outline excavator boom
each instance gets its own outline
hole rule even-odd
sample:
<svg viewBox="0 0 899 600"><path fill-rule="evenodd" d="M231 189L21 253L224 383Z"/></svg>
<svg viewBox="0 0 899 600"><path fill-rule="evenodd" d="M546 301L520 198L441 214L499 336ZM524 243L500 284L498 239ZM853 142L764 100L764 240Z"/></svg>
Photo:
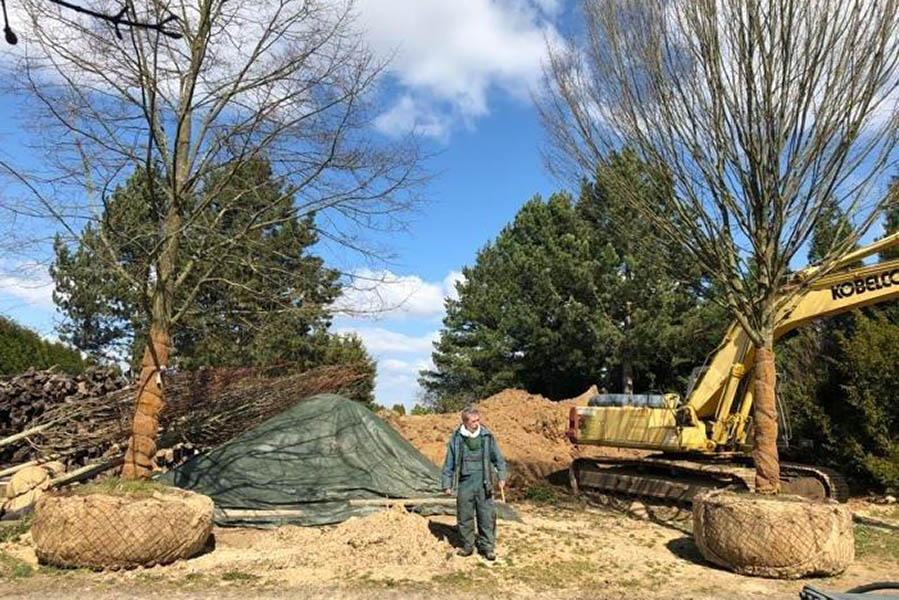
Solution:
<svg viewBox="0 0 899 600"><path fill-rule="evenodd" d="M696 475L680 457L684 455L703 455L710 459L739 457L744 465L750 448L748 441L751 424L752 388L743 382L754 363L754 346L741 326L734 321L728 328L723 339L684 400L676 394L649 396L600 395L589 400L588 406L573 407L570 412L568 436L573 443L641 449L664 453L655 459L657 465L692 477ZM779 316L775 339L815 319L844 313L857 308L899 298L899 259L883 261L875 264L845 268L867 256L899 244L899 232L851 253L832 267L845 269L822 275L821 267L814 265L796 273L779 298ZM823 480L824 495L842 495L843 484L819 469L798 465L783 469L789 475L792 468L801 489L810 477ZM726 470L728 480L739 479L744 487L753 487L745 472L732 465L717 468L718 477ZM641 487L647 476L638 474L618 477L616 481L628 480L626 487ZM588 462L581 461L578 470L584 480L596 477L594 465L588 468ZM699 469L707 476L711 473L707 466ZM679 456L673 464L672 456Z"/></svg>

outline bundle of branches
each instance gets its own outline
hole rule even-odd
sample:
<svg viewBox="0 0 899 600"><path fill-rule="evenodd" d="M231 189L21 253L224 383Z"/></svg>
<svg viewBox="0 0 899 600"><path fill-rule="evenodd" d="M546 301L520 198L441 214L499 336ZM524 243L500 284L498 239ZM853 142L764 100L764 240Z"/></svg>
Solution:
<svg viewBox="0 0 899 600"><path fill-rule="evenodd" d="M274 367L237 369L206 369L191 373L180 373L166 379L167 406L161 417L160 447L167 447L179 442L188 443L200 448L210 448L232 439L288 408L303 398L322 393L345 394L367 376L366 366L363 362L319 367L304 372L275 375L289 370L283 365Z"/></svg>
<svg viewBox="0 0 899 600"><path fill-rule="evenodd" d="M165 385L167 401L160 423L159 448L183 445L199 449L207 449L226 442L288 408L303 398L320 393L346 393L367 376L366 364L350 364L318 367L301 373L290 373L286 365L257 368L221 368L165 374ZM133 411L135 391L133 387L91 398L85 398L76 403L65 403L45 412L28 426L32 429L43 428L27 440L37 458L58 455L67 457L70 462L86 463L94 458L121 453L127 441Z"/></svg>

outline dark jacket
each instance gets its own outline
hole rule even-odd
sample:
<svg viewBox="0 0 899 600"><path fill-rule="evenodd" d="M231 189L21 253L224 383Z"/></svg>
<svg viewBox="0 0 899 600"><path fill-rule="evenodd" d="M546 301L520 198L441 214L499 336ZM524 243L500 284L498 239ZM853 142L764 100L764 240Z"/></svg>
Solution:
<svg viewBox="0 0 899 600"><path fill-rule="evenodd" d="M491 432L482 425L480 434L484 448L483 456L484 464L484 484L489 493L493 488L493 467L495 467L499 480L505 481L508 476L506 462ZM447 452L442 471L442 489L454 489L458 485L462 463L462 453L463 437L460 432L461 425L453 433L448 443Z"/></svg>

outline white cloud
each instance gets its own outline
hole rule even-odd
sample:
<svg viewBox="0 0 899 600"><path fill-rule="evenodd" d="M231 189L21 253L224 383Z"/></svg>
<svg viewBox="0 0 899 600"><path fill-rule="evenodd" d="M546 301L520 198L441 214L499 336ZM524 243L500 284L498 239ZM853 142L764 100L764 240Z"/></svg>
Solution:
<svg viewBox="0 0 899 600"><path fill-rule="evenodd" d="M408 411L415 405L419 398L420 388L417 382L420 370L435 368L429 357L423 357L417 360L409 361L390 359L379 361L375 392L377 402L384 406L391 407L396 404L403 404Z"/></svg>
<svg viewBox="0 0 899 600"><path fill-rule="evenodd" d="M440 318L444 313L444 298L457 296L452 282L462 277L460 272L452 271L441 282L428 282L415 275L398 275L386 270L359 269L352 274L352 282L345 289L344 294L334 303L334 308L337 313L366 318Z"/></svg>
<svg viewBox="0 0 899 600"><path fill-rule="evenodd" d="M14 267L5 272L0 272L0 293L17 299L29 305L48 309L53 307L52 295L54 288L53 282L44 266L31 264L22 264Z"/></svg>
<svg viewBox="0 0 899 600"><path fill-rule="evenodd" d="M381 328L345 326L337 328L338 333L355 333L362 339L365 346L377 363L375 395L376 402L384 406L390 407L396 404L402 404L409 410L416 402L420 393L418 378L420 371L434 368L431 356L433 349L433 343L439 339L440 332L436 330L420 336L410 335Z"/></svg>
<svg viewBox="0 0 899 600"><path fill-rule="evenodd" d="M541 10L546 13L550 15L555 15L560 13L562 8L563 4L562 0L534 0Z"/></svg>
<svg viewBox="0 0 899 600"><path fill-rule="evenodd" d="M452 270L443 280L443 285L446 296L454 300L459 298L455 285L459 282L463 281L464 277L461 271Z"/></svg>
<svg viewBox="0 0 899 600"><path fill-rule="evenodd" d="M451 120L448 116L437 113L428 106L424 106L409 95L404 95L394 106L376 118L374 124L379 131L386 134L413 132L418 135L444 140L448 137L451 124Z"/></svg>
<svg viewBox="0 0 899 600"><path fill-rule="evenodd" d="M389 407L401 403L409 409L417 402L420 394L418 379L421 370L434 369L432 354L435 342L440 339L439 320L444 314L444 298L458 298L454 283L463 279L461 271L450 271L442 280L430 282L414 275L398 275L391 272L362 269L353 274L355 285L334 305L339 314L335 330L339 333L354 333L360 337L368 351L377 362L375 397L379 404ZM383 326L371 326L373 317L383 322Z"/></svg>
<svg viewBox="0 0 899 600"><path fill-rule="evenodd" d="M415 361L407 361L395 359L387 359L379 363L385 373L406 374L412 374L416 375L422 370L432 368L434 364L428 359L422 359Z"/></svg>
<svg viewBox="0 0 899 600"><path fill-rule="evenodd" d="M495 87L528 102L528 90L538 81L545 52L545 40L557 38L556 30L546 18L558 12L560 0L453 0L393 0L387 9L384 3L373 0L362 0L359 5L361 20L370 44L384 56L392 56L390 72L407 92L378 121L379 128L387 133L402 134L414 129L420 134L443 137L450 120L470 121L489 112L487 95Z"/></svg>
<svg viewBox="0 0 899 600"><path fill-rule="evenodd" d="M403 354L419 354L431 352L433 342L439 337L439 333L435 331L422 336L413 336L381 328L361 327L345 327L338 329L338 333L356 333L362 340L368 351L377 356L388 353Z"/></svg>

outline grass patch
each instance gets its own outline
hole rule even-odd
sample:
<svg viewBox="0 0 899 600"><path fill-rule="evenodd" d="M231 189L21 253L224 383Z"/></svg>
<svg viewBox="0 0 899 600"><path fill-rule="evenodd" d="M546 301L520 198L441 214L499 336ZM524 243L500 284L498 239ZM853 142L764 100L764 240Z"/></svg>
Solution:
<svg viewBox="0 0 899 600"><path fill-rule="evenodd" d="M38 572L43 575L51 575L51 576L64 574L70 571L53 565L40 565L38 568Z"/></svg>
<svg viewBox="0 0 899 600"><path fill-rule="evenodd" d="M899 536L895 532L882 530L870 527L862 526L856 526L854 531L857 556L861 558L864 557L877 557L899 562Z"/></svg>
<svg viewBox="0 0 899 600"><path fill-rule="evenodd" d="M557 492L553 486L545 482L538 482L529 486L525 491L525 499L539 503L556 503L558 500Z"/></svg>
<svg viewBox="0 0 899 600"><path fill-rule="evenodd" d="M221 580L228 581L232 581L247 582L259 580L261 577L258 575L235 570L224 572Z"/></svg>
<svg viewBox="0 0 899 600"><path fill-rule="evenodd" d="M83 485L73 486L66 492L75 495L105 494L115 496L124 496L136 498L148 498L157 493L172 493L178 489L155 481L143 480L128 480L117 477L111 477L100 482Z"/></svg>
<svg viewBox="0 0 899 600"><path fill-rule="evenodd" d="M565 560L550 562L511 569L509 571L514 580L528 584L537 589L581 588L593 584L597 574L596 566L593 562L581 559L575 560Z"/></svg>
<svg viewBox="0 0 899 600"><path fill-rule="evenodd" d="M5 542L14 542L18 541L20 536L29 531L32 525L34 517L32 513L17 521L0 524L0 543Z"/></svg>
<svg viewBox="0 0 899 600"><path fill-rule="evenodd" d="M12 556L4 552L0 552L0 578L4 579L13 578L18 578L31 577L34 573L34 569L31 565Z"/></svg>
<svg viewBox="0 0 899 600"><path fill-rule="evenodd" d="M461 570L443 574L436 575L430 579L430 583L442 589L445 586L452 589L454 592L469 593L480 595L490 595L497 587L497 581L491 576L490 569L476 569L472 571Z"/></svg>
<svg viewBox="0 0 899 600"><path fill-rule="evenodd" d="M143 584L152 585L156 585L164 581L165 577L163 575L152 573L141 573L137 575L136 579Z"/></svg>

